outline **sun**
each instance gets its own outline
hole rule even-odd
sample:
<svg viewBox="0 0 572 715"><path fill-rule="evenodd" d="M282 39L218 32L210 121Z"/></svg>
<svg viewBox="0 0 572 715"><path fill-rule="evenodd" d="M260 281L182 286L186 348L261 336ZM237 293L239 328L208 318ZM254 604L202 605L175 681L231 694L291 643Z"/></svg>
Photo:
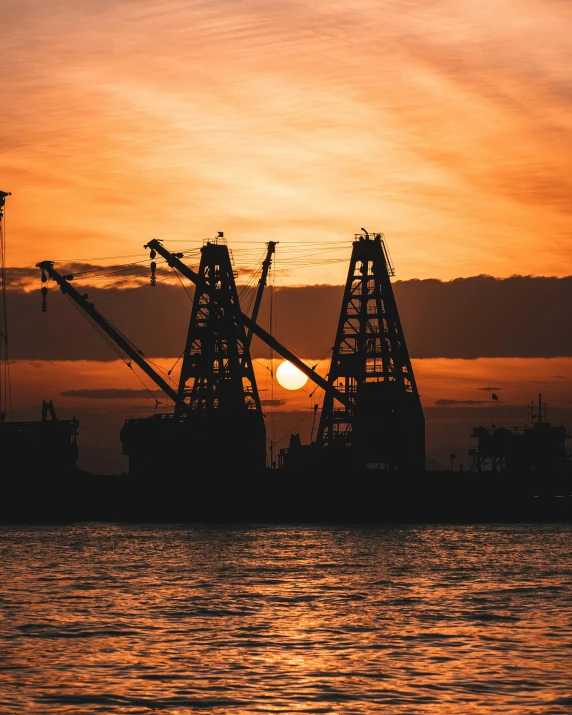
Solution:
<svg viewBox="0 0 572 715"><path fill-rule="evenodd" d="M308 380L308 377L294 365L290 362L285 360L278 367L276 371L276 377L280 385L284 388L290 390L296 390L302 388Z"/></svg>

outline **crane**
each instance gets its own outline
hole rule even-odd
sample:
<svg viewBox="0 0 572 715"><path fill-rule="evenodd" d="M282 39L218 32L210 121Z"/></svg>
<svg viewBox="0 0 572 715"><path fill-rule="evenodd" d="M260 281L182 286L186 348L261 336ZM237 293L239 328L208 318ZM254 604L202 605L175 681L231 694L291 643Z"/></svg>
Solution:
<svg viewBox="0 0 572 715"><path fill-rule="evenodd" d="M353 407L353 400L346 394L339 392L313 369L309 367L291 351L283 345L273 336L256 323L257 322L240 310L239 315L245 327L262 340L280 355L294 365L317 385L329 393L332 392L337 400L349 408ZM176 269L183 275L196 284L199 278L198 274L181 261L179 255L168 251L158 239L153 239L143 246L154 251L165 259L169 266Z"/></svg>
<svg viewBox="0 0 572 715"><path fill-rule="evenodd" d="M264 289L266 285L268 273L271 265L272 255L275 251L276 242L270 240L267 245L267 253L262 265L262 273L258 283L258 287L252 312L251 319L256 323ZM253 334L251 329L247 334L247 340L248 346L250 346Z"/></svg>
<svg viewBox="0 0 572 715"><path fill-rule="evenodd" d="M96 309L95 305L70 284L74 276L58 274L52 261L38 262L44 284L49 276L105 336L136 363L174 403L174 412L149 418L128 418L120 432L123 454L129 458L129 474L152 475L164 472L188 476L194 468L211 474L214 469L232 470L234 464L247 464L256 469L263 466L266 460L265 426L249 349L251 336L255 335L349 409L353 407L353 396L340 392L255 322L275 245L269 244L257 293L252 318L241 311L226 244L218 237L203 246L201 264L197 273L181 261L183 254L170 252L155 238L143 246L150 250L152 278L157 267L153 259L158 254L173 268L197 286L194 298L178 389L174 389L149 363L142 351L135 346ZM44 285L42 291L44 311L47 289Z"/></svg>
<svg viewBox="0 0 572 715"><path fill-rule="evenodd" d="M80 294L70 283L74 275L61 276L54 268L53 262L45 260L35 265L42 271L42 283L46 282L48 276L57 283L62 293L67 295L87 316L98 327L126 354L149 376L162 391L176 403L179 399L177 391L156 372L146 360L143 352L136 348L96 309L94 304L88 300L87 294ZM46 290L44 286L42 293L45 301Z"/></svg>
<svg viewBox="0 0 572 715"><path fill-rule="evenodd" d="M182 397L147 361L142 351L134 347L96 308L93 302L89 301L87 294L82 294L71 285L72 275L61 275L54 267L54 262L47 260L35 264L42 272L42 283L47 275L57 283L62 293L66 295L123 351L135 362L176 405L181 401ZM275 248L275 242L269 242L268 252L263 264L264 272L259 284L255 306L254 319L241 312L240 316L245 326L249 331L249 336L256 335L285 359L293 364L316 384L328 392L332 390L339 401L349 407L353 404L350 398L331 387L326 380L305 364L291 351L255 322L270 262L270 257ZM169 266L176 269L195 284L199 276L189 267L181 261L179 255L168 251L158 239L153 239L143 246L154 251L164 258Z"/></svg>

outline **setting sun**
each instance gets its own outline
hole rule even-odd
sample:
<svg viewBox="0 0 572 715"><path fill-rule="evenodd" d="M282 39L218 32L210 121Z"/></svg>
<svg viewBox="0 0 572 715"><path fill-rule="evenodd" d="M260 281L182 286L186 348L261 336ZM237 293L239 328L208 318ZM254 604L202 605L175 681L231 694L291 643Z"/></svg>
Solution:
<svg viewBox="0 0 572 715"><path fill-rule="evenodd" d="M276 377L280 385L284 388L290 390L297 390L301 388L306 384L308 377L303 373L294 365L288 361L283 361L278 367L276 373Z"/></svg>

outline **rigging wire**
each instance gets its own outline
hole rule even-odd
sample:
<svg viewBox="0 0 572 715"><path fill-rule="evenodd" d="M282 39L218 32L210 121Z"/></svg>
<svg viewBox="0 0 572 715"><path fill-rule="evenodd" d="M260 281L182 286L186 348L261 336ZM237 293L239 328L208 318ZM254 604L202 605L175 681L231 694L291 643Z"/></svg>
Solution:
<svg viewBox="0 0 572 715"><path fill-rule="evenodd" d="M327 246L329 254L336 251L347 249L347 240L337 242L316 242L292 241L286 242L282 248L282 270L312 266L333 264L346 261L346 257L340 258L331 257L317 263L308 260L317 255L323 255L322 246ZM143 259L125 264L119 264L110 266L93 268L85 271L78 271L74 273L74 277L89 278L103 277L127 272L145 264L148 259ZM131 256L119 256L113 257L104 257L65 259L65 264L87 262L91 260L107 260L111 258L119 258ZM234 248L232 253L242 256L253 255L255 250L258 256L258 250L254 248ZM187 256L200 252L201 248L193 248L182 251ZM161 264L167 262L160 259Z"/></svg>
<svg viewBox="0 0 572 715"><path fill-rule="evenodd" d="M192 302L194 298L194 289L192 286L189 292L189 290L185 285L179 272L174 266L173 269L180 283L188 297L191 301Z"/></svg>
<svg viewBox="0 0 572 715"><path fill-rule="evenodd" d="M263 269L262 264L266 254L266 252L264 252L262 260L258 261L259 268L255 271L251 271L249 279L246 284L242 284L240 290L238 291L239 303L245 303L243 312L247 313L251 313L252 308L256 298L257 289L256 285L261 279Z"/></svg>
<svg viewBox="0 0 572 715"><path fill-rule="evenodd" d="M82 264L84 263L89 265L89 261L102 260L116 260L122 258L129 258L141 255L140 252L136 254L119 255L114 256L94 257L73 258L55 259L55 262ZM189 248L182 252L187 253L196 253L200 251L200 248ZM147 262L148 258L128 264L118 264L121 265L135 265Z"/></svg>
<svg viewBox="0 0 572 715"><path fill-rule="evenodd" d="M172 384L176 384L174 380L170 376L170 372L165 368L151 359L147 356L144 356L147 363L151 365L158 371L162 372L166 377Z"/></svg>
<svg viewBox="0 0 572 715"><path fill-rule="evenodd" d="M183 349L183 350L171 368L168 370L167 375L170 375L173 370L184 355L185 353L185 349Z"/></svg>
<svg viewBox="0 0 572 715"><path fill-rule="evenodd" d="M98 292L94 293L91 297L98 300L98 303L115 298L122 297L124 295L133 291L148 287L147 283L139 285L124 288L120 288L112 289L105 293L101 292L97 293Z"/></svg>
<svg viewBox="0 0 572 715"><path fill-rule="evenodd" d="M141 377L133 368L132 362L117 346L87 313L82 310L71 298L68 299L73 306L89 323L111 348L113 351L126 366L130 369L153 399L157 405L160 404L153 392L144 382ZM132 345L124 335L118 330L117 332L119 333Z"/></svg>
<svg viewBox="0 0 572 715"><path fill-rule="evenodd" d="M100 327L99 325L92 320L88 314L70 298L69 301L72 305L80 314L86 320L111 348L116 355L127 365L129 366L130 361L125 355L109 337Z"/></svg>
<svg viewBox="0 0 572 715"><path fill-rule="evenodd" d="M274 442L275 446L281 442L290 434L292 434L293 430L295 429L301 424L307 420L310 415L306 413L303 418L302 418L278 440Z"/></svg>

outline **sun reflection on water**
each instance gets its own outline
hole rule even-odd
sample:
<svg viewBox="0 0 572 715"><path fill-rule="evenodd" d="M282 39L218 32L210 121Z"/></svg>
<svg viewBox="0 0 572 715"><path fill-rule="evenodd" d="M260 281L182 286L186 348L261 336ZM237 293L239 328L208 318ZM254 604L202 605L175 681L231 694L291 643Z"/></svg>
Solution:
<svg viewBox="0 0 572 715"><path fill-rule="evenodd" d="M24 528L1 527L0 713L143 713L158 710L174 713L324 712L329 713L566 713L570 708L569 690L571 625L564 617L571 607L570 525L341 528L310 526L289 527L126 526L101 524Z"/></svg>

